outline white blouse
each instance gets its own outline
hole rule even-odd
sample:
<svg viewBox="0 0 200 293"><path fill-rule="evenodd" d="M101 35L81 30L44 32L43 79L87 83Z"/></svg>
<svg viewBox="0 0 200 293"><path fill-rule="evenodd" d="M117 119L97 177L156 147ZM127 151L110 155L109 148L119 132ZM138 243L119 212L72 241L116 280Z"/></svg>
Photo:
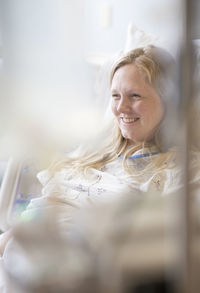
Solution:
<svg viewBox="0 0 200 293"><path fill-rule="evenodd" d="M38 198L32 199L25 212L23 212L22 217L34 217L46 210L50 212L59 211L59 222L62 224L70 222L72 217L72 211L77 208L85 207L95 203L106 203L121 198L125 194L131 194L131 196L138 196L138 191L148 194L163 195L172 194L183 187L183 173L180 166L174 167L174 162L168 162L167 168L160 170L153 169L145 171L145 168L152 160L151 156L143 156L146 150L139 150L133 154L135 158L128 159L128 164L133 166L137 170L136 175L130 175L125 172L122 165L123 159L120 157L114 161L105 165L101 170L90 169L89 178L85 178L82 174L78 174L74 175L72 171L64 168L57 172L52 176L48 170L41 171L37 176L43 187L42 192L42 196ZM192 160L192 172L193 174L191 182L198 186L200 182L199 161L195 156ZM154 157L160 156L157 152Z"/></svg>
<svg viewBox="0 0 200 293"><path fill-rule="evenodd" d="M28 220L45 214L46 211L48 215L54 214L52 221L56 220L56 227L60 228L62 232L66 233L73 223L72 218L75 211L80 208L89 206L96 203L109 203L121 198L126 194L133 197L144 196L151 194L151 197L161 198L163 196L167 199L177 193L183 187L183 172L180 165L174 165L174 161L168 162L167 167L157 170L150 169L148 170L144 168L150 163L152 158L143 156L144 150L140 150L133 154L135 158L128 159L128 164L133 166L137 171L135 175L128 175L124 170L122 164L122 158L120 157L114 161L105 165L101 170L91 169L89 178L85 178L82 174L78 174L74 175L72 171L64 168L52 175L46 170L39 173L37 177L43 186L41 197L32 199L26 210L22 213L22 219ZM139 219L134 218L134 230L137 237L137 231L144 232L148 230L148 232L157 229L157 237L153 243L159 243L155 247L147 245L151 253L147 254L152 256L152 248L154 248L154 264L162 259L163 247L160 243L164 237L159 238L161 233L162 237L163 221L166 225L166 219L163 214L163 209L157 208L159 206L155 204L155 209L148 209L148 203L146 209L143 205L144 211L138 214ZM198 195L200 184L200 156L196 153L191 155L190 178L190 182L194 187ZM168 260L174 259L174 238L170 247L168 241L164 259L166 260L166 251L169 251ZM145 244L135 238L135 249L147 249L141 244ZM1 282L1 273L0 275L0 290L4 290L4 278ZM168 219L169 228L175 223ZM132 254L133 245L129 248ZM154 157L161 156L158 152ZM129 260L130 253L126 252ZM1 291L5 293L11 291ZM10 250L13 250L12 244ZM145 258L148 255L144 253ZM8 256L9 254L9 246L8 248ZM97 223L95 221L95 228ZM137 262L135 258L136 266Z"/></svg>

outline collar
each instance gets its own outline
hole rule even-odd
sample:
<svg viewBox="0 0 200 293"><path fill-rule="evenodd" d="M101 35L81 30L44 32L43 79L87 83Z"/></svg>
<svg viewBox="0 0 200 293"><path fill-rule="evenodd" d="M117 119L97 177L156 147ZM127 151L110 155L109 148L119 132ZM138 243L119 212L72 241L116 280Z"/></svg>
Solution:
<svg viewBox="0 0 200 293"><path fill-rule="evenodd" d="M158 148L156 146L152 146L154 147L151 147L151 151L150 153L149 148L145 147L146 148L142 148L133 153L134 154L128 157L130 159L134 159L138 158L147 157L154 155L157 155L159 152ZM123 158L122 154L120 157Z"/></svg>

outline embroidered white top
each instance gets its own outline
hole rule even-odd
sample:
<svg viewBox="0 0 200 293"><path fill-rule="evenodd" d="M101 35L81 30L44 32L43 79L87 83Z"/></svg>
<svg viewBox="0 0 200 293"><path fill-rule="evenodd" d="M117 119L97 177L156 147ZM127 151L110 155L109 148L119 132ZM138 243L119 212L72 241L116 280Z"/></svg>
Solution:
<svg viewBox="0 0 200 293"><path fill-rule="evenodd" d="M146 150L138 150L128 161L129 165L133 165L136 170L138 170L138 174L134 175L130 175L125 172L122 165L122 158L120 157L114 161L105 165L101 170L91 169L89 178L85 178L82 174L73 175L72 171L64 168L57 172L52 176L48 170L45 170L39 173L37 177L43 186L42 192L42 196L39 198L32 199L26 210L22 215L22 217L32 217L44 210L59 210L59 222L62 223L71 221L72 214L71 213L74 209L83 207L93 203L104 203L112 201L121 197L125 194L130 194L133 196L138 196L138 191L154 194L165 195L175 192L183 186L182 170L180 166L174 167L173 162L168 162L168 167L160 170L153 169L145 171L145 167L151 162L152 158L151 156L143 156ZM200 175L198 163L198 160L194 159L192 164L194 176L193 175L192 183L199 184L200 180ZM159 156L155 149L153 151L155 157Z"/></svg>

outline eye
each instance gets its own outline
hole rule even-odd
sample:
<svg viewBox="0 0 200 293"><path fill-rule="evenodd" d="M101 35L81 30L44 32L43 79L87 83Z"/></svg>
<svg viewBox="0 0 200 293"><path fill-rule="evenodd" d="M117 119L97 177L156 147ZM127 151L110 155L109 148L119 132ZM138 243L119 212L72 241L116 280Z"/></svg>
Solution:
<svg viewBox="0 0 200 293"><path fill-rule="evenodd" d="M132 93L130 96L130 97L137 98L141 98L141 95L140 95L136 93Z"/></svg>
<svg viewBox="0 0 200 293"><path fill-rule="evenodd" d="M117 98L118 100L120 96L118 95L120 94L112 94L112 98L116 100Z"/></svg>

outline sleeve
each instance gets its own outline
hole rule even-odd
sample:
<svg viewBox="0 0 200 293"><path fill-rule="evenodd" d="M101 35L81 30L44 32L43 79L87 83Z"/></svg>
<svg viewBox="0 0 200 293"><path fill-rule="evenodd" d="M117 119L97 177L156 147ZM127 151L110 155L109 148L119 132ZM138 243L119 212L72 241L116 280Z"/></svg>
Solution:
<svg viewBox="0 0 200 293"><path fill-rule="evenodd" d="M47 168L46 170L44 170L38 173L37 176L38 179L40 183L44 186L46 185L49 180L50 180L52 176Z"/></svg>
<svg viewBox="0 0 200 293"><path fill-rule="evenodd" d="M184 174L184 167L180 165L182 164L180 162L179 163L175 168L171 168L164 170L166 174L166 180L165 185L163 190L165 194L179 192L184 188L184 179L185 181ZM188 180L190 188L191 194L194 195L198 193L199 193L200 187L200 153L195 151L191 151L189 154L188 176Z"/></svg>
<svg viewBox="0 0 200 293"><path fill-rule="evenodd" d="M71 222L73 212L79 207L78 204L67 196L68 191L67 180L66 174L62 171L56 172L52 175L47 169L37 174L37 177L43 186L41 197L36 198L32 199L26 209L21 216L21 221L31 221L39 218L48 216L52 217L56 217L56 222L63 224Z"/></svg>
<svg viewBox="0 0 200 293"><path fill-rule="evenodd" d="M182 171L180 167L169 169L167 168L154 173L152 176L150 176L148 180L144 182L141 186L142 191L153 193L157 193L161 195L173 194L179 191L183 186L183 176Z"/></svg>

